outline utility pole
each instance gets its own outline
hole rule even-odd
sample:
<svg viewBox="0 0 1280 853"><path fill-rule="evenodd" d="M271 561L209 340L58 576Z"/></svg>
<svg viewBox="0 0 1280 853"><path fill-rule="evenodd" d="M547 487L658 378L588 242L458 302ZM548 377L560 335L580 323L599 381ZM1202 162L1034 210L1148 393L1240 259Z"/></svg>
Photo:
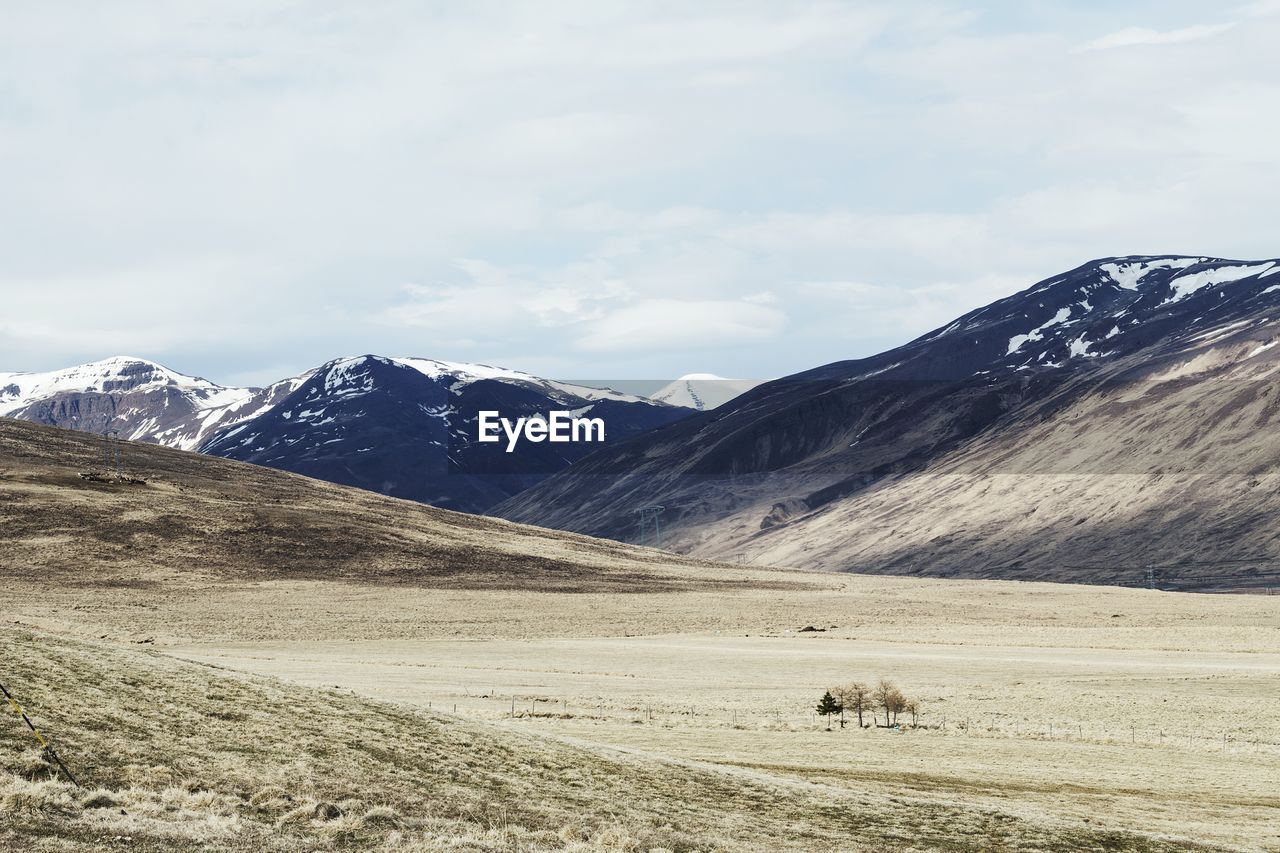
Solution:
<svg viewBox="0 0 1280 853"><path fill-rule="evenodd" d="M661 536L659 516L665 511L665 507L658 505L648 505L637 508L633 512L637 517L639 528L639 544L644 544L647 531L651 529L652 533L649 543L650 547L661 548Z"/></svg>
<svg viewBox="0 0 1280 853"><path fill-rule="evenodd" d="M119 443L118 436L120 431L112 429L108 425L103 432L102 456L103 476L109 476L114 464L115 480L121 480Z"/></svg>
<svg viewBox="0 0 1280 853"><path fill-rule="evenodd" d="M1155 591L1161 575L1161 570L1157 567L1149 564L1146 568L1146 579L1148 588Z"/></svg>

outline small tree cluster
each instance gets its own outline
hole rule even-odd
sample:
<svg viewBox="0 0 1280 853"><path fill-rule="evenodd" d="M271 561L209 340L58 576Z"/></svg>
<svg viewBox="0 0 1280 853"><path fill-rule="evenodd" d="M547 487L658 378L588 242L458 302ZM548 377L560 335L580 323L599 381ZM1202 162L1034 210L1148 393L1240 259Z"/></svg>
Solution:
<svg viewBox="0 0 1280 853"><path fill-rule="evenodd" d="M857 715L859 729L864 726L864 714L872 710L870 702L870 690L866 685L859 682L854 682L843 687L836 688L836 696L845 710Z"/></svg>
<svg viewBox="0 0 1280 853"><path fill-rule="evenodd" d="M912 726L917 725L920 711L919 700L908 699L892 681L883 678L872 688L861 682L853 682L844 686L832 688L825 692L816 711L827 718L828 729L830 729L833 715L839 714L842 728L845 713L857 714L859 728L864 727L864 715L870 715L873 724L881 725L877 714L883 713L883 727L896 726L900 714L910 714Z"/></svg>

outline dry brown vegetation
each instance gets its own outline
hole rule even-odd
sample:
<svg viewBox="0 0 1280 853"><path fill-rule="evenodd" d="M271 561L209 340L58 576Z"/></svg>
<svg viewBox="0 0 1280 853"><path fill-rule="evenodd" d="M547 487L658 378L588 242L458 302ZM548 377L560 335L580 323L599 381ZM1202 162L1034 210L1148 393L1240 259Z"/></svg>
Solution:
<svg viewBox="0 0 1280 853"><path fill-rule="evenodd" d="M12 686L87 785L82 792L50 780L15 717L0 726L0 848L453 849L1045 849L1280 848L1273 818L1280 806L1280 755L1256 744L1280 733L1280 619L1274 598L1182 595L1076 586L818 575L702 563L642 549L447 513L262 469L155 448L130 446L125 457L148 484L137 487L87 483L76 475L94 456L93 438L0 421L0 613L0 677ZM919 729L827 732L811 719L813 684L876 683L882 674L899 679L926 710ZM1191 745L1157 740L1158 726L1199 736Z"/></svg>
<svg viewBox="0 0 1280 853"><path fill-rule="evenodd" d="M729 586L746 582L730 573L683 572L679 570L715 565L647 549L442 510L251 465L131 442L123 443L124 469L146 483L120 484L81 478L100 459L100 439L87 434L0 419L0 528L10 569L30 577L143 586L180 572L189 582L295 578L468 589L525 589L572 592L656 591ZM784 585L795 581L779 572L773 582Z"/></svg>
<svg viewBox="0 0 1280 853"><path fill-rule="evenodd" d="M0 845L23 850L112 847L276 850L354 848L501 850L658 850L944 847L951 849L1169 849L1172 845L1126 833L1070 830L1038 825L999 812L778 783L767 778L705 770L682 763L610 754L340 693L314 690L220 672L153 653L122 650L0 629L0 651L7 675L87 787L78 789L56 780L17 727L0 728Z"/></svg>

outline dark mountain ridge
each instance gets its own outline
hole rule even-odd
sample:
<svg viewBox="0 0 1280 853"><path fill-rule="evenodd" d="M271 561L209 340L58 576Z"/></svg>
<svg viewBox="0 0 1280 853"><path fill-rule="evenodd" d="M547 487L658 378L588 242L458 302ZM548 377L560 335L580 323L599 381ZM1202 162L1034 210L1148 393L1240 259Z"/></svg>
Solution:
<svg viewBox="0 0 1280 853"><path fill-rule="evenodd" d="M935 514L940 471L970 479L1002 474L1026 481L1044 473L1155 476L1178 460L1209 452L1215 474L1235 464L1225 449L1234 441L1271 460L1265 436L1248 432L1234 422L1230 409L1265 403L1280 310L1280 264L1180 256L1108 258L1086 264L975 311L902 346L868 358L833 363L756 387L727 404L601 452L494 509L496 514L515 520L632 541L640 534L634 509L661 504L666 546L702 556L837 569L1072 579L1060 568L1088 556L1085 539L1062 552L1050 530L1032 525L1017 536L1019 559L1003 564L990 553L992 543L965 532L980 521L985 530L1036 511L1037 491L1008 506L1006 489L958 515ZM1137 425L1178 434L1172 456L1161 441L1143 442ZM1250 380L1248 403L1221 384L1224 379ZM874 525L864 519L873 505L879 515ZM946 545L964 540L970 550Z"/></svg>
<svg viewBox="0 0 1280 853"><path fill-rule="evenodd" d="M263 465L455 510L481 512L599 448L599 444L523 442L510 454L502 444L477 443L477 412L491 409L509 418L546 418L551 411L566 411L605 420L605 446L686 416L691 410L609 390L557 382L514 371L480 365L367 355L338 359L264 389L224 387L197 377L184 376L147 360L121 357L45 374L0 374L0 415L185 449Z"/></svg>

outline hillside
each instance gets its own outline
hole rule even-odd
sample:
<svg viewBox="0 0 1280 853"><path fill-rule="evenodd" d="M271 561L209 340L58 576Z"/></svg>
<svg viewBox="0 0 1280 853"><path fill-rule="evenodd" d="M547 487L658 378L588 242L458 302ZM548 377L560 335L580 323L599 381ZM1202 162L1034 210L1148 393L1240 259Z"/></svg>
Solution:
<svg viewBox="0 0 1280 853"><path fill-rule="evenodd" d="M837 570L1112 583L1142 583L1153 565L1167 588L1211 588L1271 585L1280 548L1276 493L1280 446L1273 437L1279 398L1274 380L1280 367L1280 268L1275 263L1173 257L1108 259L1084 265L977 311L902 347L866 359L836 363L757 387L730 403L594 456L494 510L504 518L626 540L635 538L634 507L661 504L665 548L711 558Z"/></svg>
<svg viewBox="0 0 1280 853"><path fill-rule="evenodd" d="M5 544L3 568L8 580L34 576L76 584L108 581L122 586L175 582L304 579L463 589L481 588L580 591L674 590L692 586L726 586L751 582L700 562L646 549L446 511L256 466L135 442L122 444L122 466L143 484L104 482L82 478L81 473L101 468L100 439L84 433L0 419L0 536Z"/></svg>

